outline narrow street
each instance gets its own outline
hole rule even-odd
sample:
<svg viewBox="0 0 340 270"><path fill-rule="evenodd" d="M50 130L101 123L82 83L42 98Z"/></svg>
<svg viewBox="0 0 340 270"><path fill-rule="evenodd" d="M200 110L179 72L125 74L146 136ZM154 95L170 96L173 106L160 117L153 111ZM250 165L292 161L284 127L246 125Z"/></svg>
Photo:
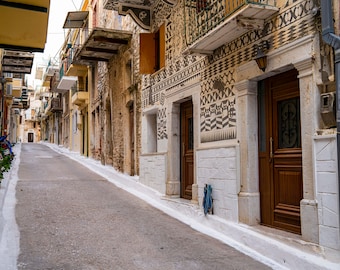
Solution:
<svg viewBox="0 0 340 270"><path fill-rule="evenodd" d="M143 201L110 183L105 179L73 160L52 150L43 144L22 144L16 191L17 204L15 210L16 220L20 233L20 251L17 263L19 269L125 269L167 269L270 269L260 263L215 239L209 237L172 218Z"/></svg>

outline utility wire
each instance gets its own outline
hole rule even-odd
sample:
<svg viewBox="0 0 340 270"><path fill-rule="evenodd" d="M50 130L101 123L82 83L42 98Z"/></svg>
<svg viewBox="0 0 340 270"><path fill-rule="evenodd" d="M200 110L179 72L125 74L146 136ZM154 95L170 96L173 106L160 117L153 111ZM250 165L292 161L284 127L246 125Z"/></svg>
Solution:
<svg viewBox="0 0 340 270"><path fill-rule="evenodd" d="M77 10L77 8L73 0L71 0L73 4L75 9Z"/></svg>

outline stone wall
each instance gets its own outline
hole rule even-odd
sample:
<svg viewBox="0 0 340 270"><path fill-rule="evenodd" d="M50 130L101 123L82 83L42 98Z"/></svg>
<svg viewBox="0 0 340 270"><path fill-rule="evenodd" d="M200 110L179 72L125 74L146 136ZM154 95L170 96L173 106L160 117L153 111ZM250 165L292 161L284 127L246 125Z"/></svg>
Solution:
<svg viewBox="0 0 340 270"><path fill-rule="evenodd" d="M95 130L96 143L94 152L99 154L95 154L94 158L100 159L103 164L111 165L119 171L130 174L138 174L139 170L139 155L141 151L141 96L139 68L139 34L142 30L136 24L130 16L119 16L116 11L103 10L100 19L99 26L105 28L119 30L130 31L133 36L129 45L122 47L117 55L114 55L109 63L98 63L97 67L98 71L95 85L99 100L99 110L96 108L96 122L99 126ZM134 136L130 132L130 118L129 107L133 103L134 113ZM134 140L134 149L131 149L131 140Z"/></svg>

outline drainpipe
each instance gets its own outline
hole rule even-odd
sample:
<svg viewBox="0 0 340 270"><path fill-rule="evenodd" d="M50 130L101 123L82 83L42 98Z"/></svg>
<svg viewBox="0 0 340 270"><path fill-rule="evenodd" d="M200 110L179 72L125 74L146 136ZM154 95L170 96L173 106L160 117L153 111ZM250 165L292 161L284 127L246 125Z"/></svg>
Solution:
<svg viewBox="0 0 340 270"><path fill-rule="evenodd" d="M340 174L340 155L339 157L340 149L340 37L334 34L334 27L332 5L332 0L321 0L321 8L322 30L322 37L324 42L329 45L333 47L335 52L335 71L336 93L336 111L337 133L337 142L338 164L338 177Z"/></svg>

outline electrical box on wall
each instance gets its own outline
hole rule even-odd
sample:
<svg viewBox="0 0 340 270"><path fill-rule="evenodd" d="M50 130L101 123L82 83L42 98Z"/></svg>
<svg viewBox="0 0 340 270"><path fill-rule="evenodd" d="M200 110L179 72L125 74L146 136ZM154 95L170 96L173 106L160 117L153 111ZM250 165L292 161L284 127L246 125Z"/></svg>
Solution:
<svg viewBox="0 0 340 270"><path fill-rule="evenodd" d="M329 128L337 126L336 125L336 111L335 92L328 92L330 93L325 93L321 94L321 116L324 123L325 128Z"/></svg>

